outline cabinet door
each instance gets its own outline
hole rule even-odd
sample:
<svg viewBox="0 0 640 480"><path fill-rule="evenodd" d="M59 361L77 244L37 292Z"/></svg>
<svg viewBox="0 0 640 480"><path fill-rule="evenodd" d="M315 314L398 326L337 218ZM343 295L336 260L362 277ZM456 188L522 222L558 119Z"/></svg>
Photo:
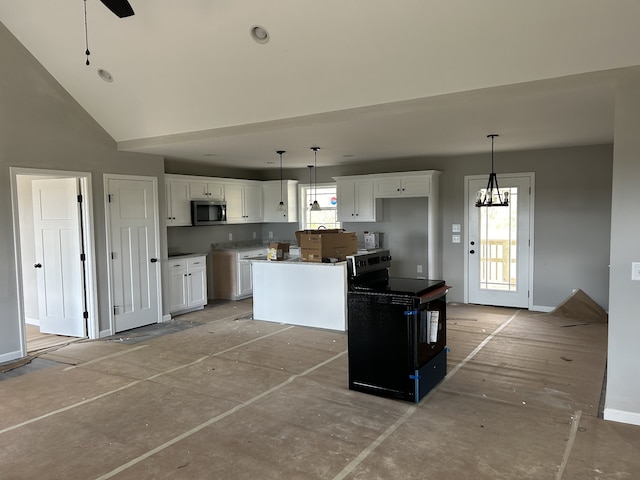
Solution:
<svg viewBox="0 0 640 480"><path fill-rule="evenodd" d="M188 182L172 180L168 180L166 184L167 214L167 226L186 226L191 225L190 203L189 192L189 186Z"/></svg>
<svg viewBox="0 0 640 480"><path fill-rule="evenodd" d="M210 200L215 201L220 200L220 201L225 199L224 184L220 183L208 183L207 188L208 196Z"/></svg>
<svg viewBox="0 0 640 480"><path fill-rule="evenodd" d="M188 277L189 300L188 305L190 307L205 305L207 302L206 279L206 269L204 268L195 269L189 270Z"/></svg>
<svg viewBox="0 0 640 480"><path fill-rule="evenodd" d="M239 223L244 222L243 193L243 186L235 184L227 184L225 187L225 195L227 206L227 223Z"/></svg>
<svg viewBox="0 0 640 480"><path fill-rule="evenodd" d="M413 177L403 178L402 185L402 192L403 196L424 197L430 195L430 191L431 179L429 176L417 176Z"/></svg>
<svg viewBox="0 0 640 480"><path fill-rule="evenodd" d="M376 215L373 191L373 181L367 180L360 180L355 182L355 197L356 201L355 212L355 217L354 221L376 221Z"/></svg>
<svg viewBox="0 0 640 480"><path fill-rule="evenodd" d="M250 261L238 261L238 289L237 296L243 296L252 294L252 267Z"/></svg>
<svg viewBox="0 0 640 480"><path fill-rule="evenodd" d="M375 179L375 196L378 198L391 198L400 196L402 187L401 185L402 181L398 178L390 178L386 179Z"/></svg>
<svg viewBox="0 0 640 480"><path fill-rule="evenodd" d="M355 181L338 181L336 185L337 201L337 219L341 222L354 222L356 205L355 190Z"/></svg>
<svg viewBox="0 0 640 480"><path fill-rule="evenodd" d="M196 200L209 200L208 184L205 182L189 182L189 194L191 199Z"/></svg>
<svg viewBox="0 0 640 480"><path fill-rule="evenodd" d="M188 307L188 295L187 272L186 268L182 269L170 269L169 276L169 311L173 312L182 310Z"/></svg>
<svg viewBox="0 0 640 480"><path fill-rule="evenodd" d="M287 211L277 211L281 196L281 189L279 181L278 183L272 183L263 186L263 200L264 222L289 222L288 218ZM283 187L282 192L283 200L288 209L288 206L286 195L286 183Z"/></svg>
<svg viewBox="0 0 640 480"><path fill-rule="evenodd" d="M244 209L245 221L250 222L262 222L263 217L262 200L262 185L244 185Z"/></svg>

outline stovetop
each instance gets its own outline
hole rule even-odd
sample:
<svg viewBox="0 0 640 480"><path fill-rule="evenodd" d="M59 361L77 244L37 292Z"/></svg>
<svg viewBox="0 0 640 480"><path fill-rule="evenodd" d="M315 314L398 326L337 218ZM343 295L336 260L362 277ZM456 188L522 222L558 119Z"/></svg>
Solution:
<svg viewBox="0 0 640 480"><path fill-rule="evenodd" d="M352 291L358 291L374 293L411 296L418 297L438 288L445 286L445 280L440 280L422 279L395 277L387 277L386 280L382 279L368 282L352 283L351 288Z"/></svg>

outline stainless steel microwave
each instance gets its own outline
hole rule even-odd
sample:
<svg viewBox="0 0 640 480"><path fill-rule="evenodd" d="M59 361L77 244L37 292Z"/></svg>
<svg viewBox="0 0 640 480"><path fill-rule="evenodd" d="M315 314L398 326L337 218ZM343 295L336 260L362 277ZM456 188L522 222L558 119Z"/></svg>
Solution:
<svg viewBox="0 0 640 480"><path fill-rule="evenodd" d="M192 226L198 226L222 224L226 223L227 218L226 213L226 202L222 201L191 201L191 210Z"/></svg>

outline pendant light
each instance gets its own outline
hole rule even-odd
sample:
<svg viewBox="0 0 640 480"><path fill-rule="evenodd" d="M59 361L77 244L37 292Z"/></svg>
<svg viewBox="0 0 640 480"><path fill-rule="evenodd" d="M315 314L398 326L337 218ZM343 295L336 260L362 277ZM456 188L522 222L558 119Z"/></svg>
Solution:
<svg viewBox="0 0 640 480"><path fill-rule="evenodd" d="M284 202L283 201L283 154L287 152L283 150L279 150L276 152L280 157L280 201L278 205L277 210L279 212L284 212L286 211L286 207Z"/></svg>
<svg viewBox="0 0 640 480"><path fill-rule="evenodd" d="M312 182L312 171L314 167L313 165L308 165L309 171L309 187L308 192L311 192ZM310 209L312 209L313 204L311 201L309 204ZM309 196L311 196L310 194Z"/></svg>
<svg viewBox="0 0 640 480"><path fill-rule="evenodd" d="M319 147L310 147L312 148L310 149L314 151L314 200L312 205L311 206L311 210L314 211L319 211L322 209L317 201L317 181L316 183L317 177L317 152L319 149Z"/></svg>
<svg viewBox="0 0 640 480"><path fill-rule="evenodd" d="M501 195L498 184L497 177L494 171L494 138L500 135L496 134L490 134L486 136L491 139L491 171L485 193L481 190L477 191L475 206L480 207L505 206L509 206L509 192L505 191Z"/></svg>

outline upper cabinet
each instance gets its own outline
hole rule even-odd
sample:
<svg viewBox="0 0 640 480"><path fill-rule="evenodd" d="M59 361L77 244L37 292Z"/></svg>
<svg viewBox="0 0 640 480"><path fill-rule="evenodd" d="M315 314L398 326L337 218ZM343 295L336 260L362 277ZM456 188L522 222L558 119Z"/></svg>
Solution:
<svg viewBox="0 0 640 480"><path fill-rule="evenodd" d="M337 219L341 222L373 222L377 221L377 215L379 207L374 196L374 183L372 179L360 178L356 179L336 178L337 196L338 200L337 209Z"/></svg>
<svg viewBox="0 0 640 480"><path fill-rule="evenodd" d="M189 188L189 182L184 180L166 177L165 180L165 191L167 219L167 226L190 226L191 222Z"/></svg>
<svg viewBox="0 0 640 480"><path fill-rule="evenodd" d="M298 221L297 195L298 189L298 182L293 180L285 180L281 183L278 179L273 181L266 181L262 182L263 190L263 202L264 216L263 221L270 223L285 223ZM279 211L278 208L281 198L285 206L284 211Z"/></svg>
<svg viewBox="0 0 640 480"><path fill-rule="evenodd" d="M242 182L237 180L232 183L226 183L224 186L227 209L227 223L259 223L263 221L262 194L262 182L254 181L250 181Z"/></svg>
<svg viewBox="0 0 640 480"><path fill-rule="evenodd" d="M219 182L213 182L196 180L198 181L189 181L189 192L191 200L206 200L217 201L225 199L224 184Z"/></svg>
<svg viewBox="0 0 640 480"><path fill-rule="evenodd" d="M388 176L374 179L374 197L379 198L412 197L426 197L430 195L432 175L414 175L410 176Z"/></svg>

